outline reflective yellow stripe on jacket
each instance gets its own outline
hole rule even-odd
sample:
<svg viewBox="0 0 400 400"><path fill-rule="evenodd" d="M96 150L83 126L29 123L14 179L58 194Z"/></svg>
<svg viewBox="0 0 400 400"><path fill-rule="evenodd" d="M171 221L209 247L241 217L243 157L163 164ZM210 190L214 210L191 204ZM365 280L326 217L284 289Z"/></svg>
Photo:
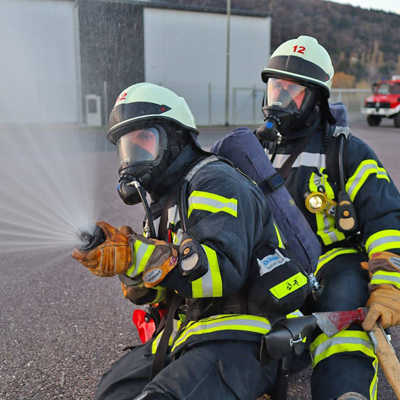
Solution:
<svg viewBox="0 0 400 400"><path fill-rule="evenodd" d="M349 194L351 201L355 201L354 200L357 194L367 179L371 174L376 174L376 178L380 179L384 179L390 182L390 179L385 169L381 167L379 167L377 161L372 159L368 159L361 162L352 176L348 180L345 187L346 192Z"/></svg>
<svg viewBox="0 0 400 400"><path fill-rule="evenodd" d="M175 341L171 351L175 351L180 347L185 344L185 342L193 336L225 331L242 331L260 334L264 335L270 331L271 326L268 320L262 317L250 315L239 315L228 314L222 315L214 316L197 321L191 321L188 325Z"/></svg>
<svg viewBox="0 0 400 400"><path fill-rule="evenodd" d="M278 247L282 249L286 248L285 247L284 242L282 238L282 236L277 225L274 222L274 227L278 241Z"/></svg>
<svg viewBox="0 0 400 400"><path fill-rule="evenodd" d="M173 345L172 352L185 343L187 339L196 335L225 331L245 331L263 335L268 333L272 327L266 318L250 315L241 315L228 314L209 317L196 322L190 322L174 343L174 333L169 340L169 347ZM152 346L152 353L155 354L161 337L162 332L161 331L153 341ZM305 315L300 310L296 310L286 316L288 318L297 318ZM180 321L178 321L178 329L180 325Z"/></svg>
<svg viewBox="0 0 400 400"><path fill-rule="evenodd" d="M323 266L338 256L345 254L357 253L359 252L355 249L347 248L335 248L323 254L319 257L319 259L315 273L316 276L319 273Z"/></svg>
<svg viewBox="0 0 400 400"><path fill-rule="evenodd" d="M161 339L162 333L163 335L164 330L161 330L153 340L152 344L152 348L151 350L152 354L155 354L157 350L159 343ZM170 337L168 342L168 346L171 347L172 346L177 333L181 324L181 321L179 320L174 327L173 331Z"/></svg>
<svg viewBox="0 0 400 400"><path fill-rule="evenodd" d="M375 285L388 284L395 286L398 289L400 289L400 273L395 272L391 272L380 270L379 270L374 273L370 282L371 285Z"/></svg>
<svg viewBox="0 0 400 400"><path fill-rule="evenodd" d="M397 248L400 248L400 230L383 230L375 233L368 238L365 245L365 249L369 256L375 253Z"/></svg>
<svg viewBox="0 0 400 400"><path fill-rule="evenodd" d="M320 212L315 214L317 227L317 235L321 237L324 245L329 245L335 242L340 241L345 239L345 235L341 232L335 228L335 219L333 215L329 215L324 212ZM327 180L327 175L322 173L323 168L320 169L320 174L312 173L310 177L309 184L309 190L312 192L318 192L318 188L321 186L323 187L327 196L330 200L334 199L334 192Z"/></svg>
<svg viewBox="0 0 400 400"><path fill-rule="evenodd" d="M237 218L237 199L233 198L227 198L213 193L201 191L193 191L190 195L188 201L189 206L188 211L188 218L194 210L198 210L207 211L211 213L225 212Z"/></svg>
<svg viewBox="0 0 400 400"><path fill-rule="evenodd" d="M216 251L209 247L205 245L201 245L205 252L207 257L208 263L208 270L206 274L192 282L192 298L215 297L223 297L223 292L221 275L217 256Z"/></svg>
<svg viewBox="0 0 400 400"><path fill-rule="evenodd" d="M189 322L188 326L175 338L173 333L169 339L169 345L171 347L171 352L175 351L185 344L187 340L194 336L226 331L241 331L259 334L263 335L268 333L272 327L267 319L262 317L244 314L244 315L227 314L225 315L218 315L196 321ZM155 354L163 331L162 331L153 339L152 346L152 354ZM178 329L180 324L178 321Z"/></svg>
<svg viewBox="0 0 400 400"><path fill-rule="evenodd" d="M133 262L131 267L127 270L126 275L130 277L134 277L138 275L143 272L146 264L155 249L155 245L149 244L144 243L139 240L135 240L133 247Z"/></svg>
<svg viewBox="0 0 400 400"><path fill-rule="evenodd" d="M376 400L377 396L377 366L378 364L373 345L369 338L367 333L363 331L345 330L338 333L331 337L329 337L325 334L321 334L310 344L310 352L312 359L312 366L314 368L322 361L333 355L354 352L360 352L371 358L375 373L370 386L370 400Z"/></svg>

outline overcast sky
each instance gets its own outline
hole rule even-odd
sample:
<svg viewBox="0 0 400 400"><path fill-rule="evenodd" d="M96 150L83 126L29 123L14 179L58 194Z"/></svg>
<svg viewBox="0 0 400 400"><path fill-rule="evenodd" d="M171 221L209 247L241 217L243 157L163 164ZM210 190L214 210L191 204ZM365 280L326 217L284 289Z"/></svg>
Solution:
<svg viewBox="0 0 400 400"><path fill-rule="evenodd" d="M345 4L350 4L354 6L359 6L363 8L369 8L383 10L390 12L394 12L400 14L400 0L378 0L380 1L372 0L328 0L335 2Z"/></svg>

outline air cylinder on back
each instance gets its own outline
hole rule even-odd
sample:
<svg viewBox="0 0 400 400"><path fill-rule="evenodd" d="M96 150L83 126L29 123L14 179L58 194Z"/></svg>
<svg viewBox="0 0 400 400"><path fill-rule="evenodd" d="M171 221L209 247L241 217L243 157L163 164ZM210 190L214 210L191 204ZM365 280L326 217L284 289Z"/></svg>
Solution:
<svg viewBox="0 0 400 400"><path fill-rule="evenodd" d="M229 160L238 168L256 182L265 194L275 221L285 241L290 254L304 269L308 273L314 272L321 252L321 246L316 236L284 185L284 181L273 167L260 143L252 131L247 128L238 128L213 144L211 151Z"/></svg>

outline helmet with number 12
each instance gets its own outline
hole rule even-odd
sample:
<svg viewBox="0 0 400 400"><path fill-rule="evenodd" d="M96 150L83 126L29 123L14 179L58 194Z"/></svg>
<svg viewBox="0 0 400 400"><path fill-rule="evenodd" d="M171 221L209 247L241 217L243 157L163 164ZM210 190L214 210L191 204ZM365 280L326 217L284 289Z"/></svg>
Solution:
<svg viewBox="0 0 400 400"><path fill-rule="evenodd" d="M316 105L320 105L321 110L326 112L326 116L331 120L327 99L329 99L334 71L331 59L324 47L320 45L315 38L303 35L285 42L275 50L269 60L268 64L262 71L262 80L267 84L265 102L263 110L266 118L274 115L278 123L278 130L285 136L296 136L295 132L305 127Z"/></svg>

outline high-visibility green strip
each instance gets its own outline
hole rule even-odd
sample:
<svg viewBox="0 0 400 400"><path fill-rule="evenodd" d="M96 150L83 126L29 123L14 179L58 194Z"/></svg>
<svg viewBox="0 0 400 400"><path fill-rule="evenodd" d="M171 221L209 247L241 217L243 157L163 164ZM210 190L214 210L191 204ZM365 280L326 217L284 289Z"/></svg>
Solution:
<svg viewBox="0 0 400 400"><path fill-rule="evenodd" d="M267 334L271 328L269 321L265 318L251 315L241 315L227 314L203 319L199 321L191 323L188 326L176 340L171 350L172 352L187 341L192 336L218 332L221 331L245 331L260 334Z"/></svg>
<svg viewBox="0 0 400 400"><path fill-rule="evenodd" d="M160 340L164 330L161 330L153 341L151 350L152 354L155 354L157 350ZM181 325L181 321L177 321L176 326L174 326L174 329L170 337L169 336L168 345L171 346L172 346L176 335Z"/></svg>
<svg viewBox="0 0 400 400"><path fill-rule="evenodd" d="M274 226L278 241L278 247L284 249L285 247L284 243L283 242L282 238L277 225L275 223L273 224Z"/></svg>
<svg viewBox="0 0 400 400"><path fill-rule="evenodd" d="M286 315L286 317L287 319L303 317L304 315L301 311L297 309L297 310L294 311L289 314Z"/></svg>
<svg viewBox="0 0 400 400"><path fill-rule="evenodd" d="M372 364L374 369L374 375L370 385L370 400L377 400L377 396L378 376L378 360L379 359L375 358Z"/></svg>
<svg viewBox="0 0 400 400"><path fill-rule="evenodd" d="M392 249L400 248L400 230L383 230L375 233L368 238L365 245L365 249L369 256L375 253Z"/></svg>
<svg viewBox="0 0 400 400"><path fill-rule="evenodd" d="M359 252L355 249L343 248L337 248L329 251L320 256L319 259L315 273L316 276L323 266L332 260L336 257L340 255L347 254L355 253Z"/></svg>
<svg viewBox="0 0 400 400"><path fill-rule="evenodd" d="M212 193L201 191L193 191L190 195L188 201L189 206L188 213L189 218L193 210L198 210L207 211L213 213L224 212L229 214L237 218L237 205L238 201L234 198L228 198Z"/></svg>
<svg viewBox="0 0 400 400"><path fill-rule="evenodd" d="M315 214L317 229L317 234L321 239L324 245L329 245L335 242L340 241L345 239L345 235L339 231L335 227L335 220L334 216L330 215L323 211ZM310 192L318 192L319 186L323 186L328 199L332 200L334 197L334 192L327 179L327 175L323 173L323 169L320 170L320 175L313 172L310 177L309 182L309 188Z"/></svg>
<svg viewBox="0 0 400 400"><path fill-rule="evenodd" d="M346 330L338 333L331 337L329 337L325 334L321 334L311 343L310 348L312 359L312 364L314 368L318 363L327 358L336 354L350 352L361 352L369 357L376 359L373 345L370 340L367 333L362 331Z"/></svg>
<svg viewBox="0 0 400 400"><path fill-rule="evenodd" d="M157 350L159 342L160 342L161 336L163 332L163 329L154 339L152 343L152 348L151 350L152 354L155 354Z"/></svg>
<svg viewBox="0 0 400 400"><path fill-rule="evenodd" d="M192 282L192 297L195 298L200 298L204 297L203 294L202 284L202 280L203 279L199 278L193 281Z"/></svg>
<svg viewBox="0 0 400 400"><path fill-rule="evenodd" d="M383 168L378 167L377 178L380 179L386 179L389 183L390 181L390 179L386 170Z"/></svg>
<svg viewBox="0 0 400 400"><path fill-rule="evenodd" d="M376 174L377 179L385 179L390 182L388 175L385 169L381 167L379 167L377 161L372 159L368 159L361 162L352 176L348 180L345 187L347 193L349 194L351 201L353 201L365 182L371 174Z"/></svg>
<svg viewBox="0 0 400 400"><path fill-rule="evenodd" d="M303 273L299 272L298 273L269 289L272 294L278 299L280 299L290 294L300 288L304 286L308 283L307 278Z"/></svg>
<svg viewBox="0 0 400 400"><path fill-rule="evenodd" d="M345 239L345 235L339 231L335 227L335 221L333 217L322 212L316 214L317 229L317 234L322 238L323 244L327 246L331 244Z"/></svg>
<svg viewBox="0 0 400 400"><path fill-rule="evenodd" d="M375 285L386 284L392 285L399 289L400 289L400 273L396 272L392 272L380 270L379 270L374 273L370 282L371 285Z"/></svg>
<svg viewBox="0 0 400 400"><path fill-rule="evenodd" d="M127 270L126 275L130 277L134 277L138 275L143 272L147 262L153 252L156 245L146 244L137 239L134 244L133 253L133 263L131 267Z"/></svg>
<svg viewBox="0 0 400 400"><path fill-rule="evenodd" d="M216 251L206 245L202 245L202 246L206 252L209 264L209 270L211 271L212 281L212 297L222 297L223 293L222 280L217 256Z"/></svg>
<svg viewBox="0 0 400 400"><path fill-rule="evenodd" d="M208 270L206 274L192 282L192 298L217 297L222 297L223 291L222 279L217 256L216 251L209 247L205 245L201 245L205 252L207 257L208 263Z"/></svg>

